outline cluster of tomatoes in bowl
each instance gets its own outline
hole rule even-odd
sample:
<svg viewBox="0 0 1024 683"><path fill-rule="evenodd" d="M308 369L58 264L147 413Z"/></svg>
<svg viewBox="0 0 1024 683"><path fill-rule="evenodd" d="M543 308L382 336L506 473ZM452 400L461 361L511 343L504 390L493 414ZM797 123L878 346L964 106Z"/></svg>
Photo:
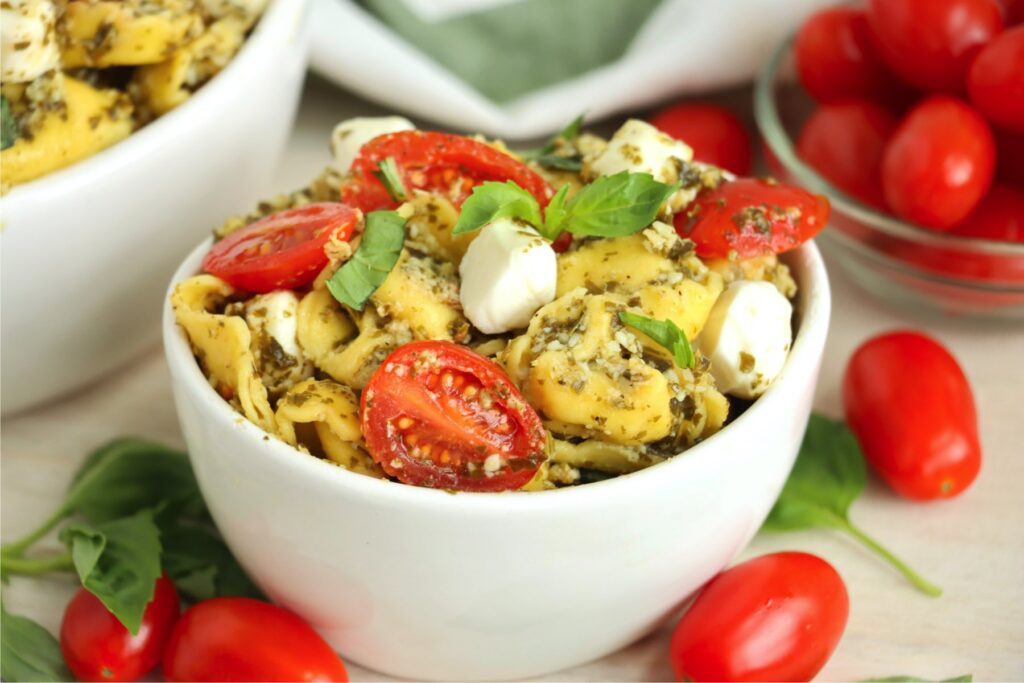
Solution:
<svg viewBox="0 0 1024 683"><path fill-rule="evenodd" d="M863 8L847 6L828 9L811 16L800 29L795 42L796 69L802 85L819 104L804 125L797 140L798 155L841 191L878 210L893 215L924 229L989 240L1024 242L1024 23L1024 3L1019 0L869 0Z"/></svg>

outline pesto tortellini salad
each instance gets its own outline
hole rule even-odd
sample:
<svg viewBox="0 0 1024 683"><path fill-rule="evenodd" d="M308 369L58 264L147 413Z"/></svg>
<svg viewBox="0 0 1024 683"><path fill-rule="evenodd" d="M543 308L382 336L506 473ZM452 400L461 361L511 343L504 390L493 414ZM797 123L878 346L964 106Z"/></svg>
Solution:
<svg viewBox="0 0 1024 683"><path fill-rule="evenodd" d="M733 413L765 391L782 371L792 340L792 304L798 286L778 254L798 246L824 227L829 209L826 199L768 180L744 179L693 161L691 148L639 120L628 120L608 141L581 131L578 119L541 149L517 153L484 138L415 130L405 118L391 117L341 122L333 133L334 162L308 188L262 203L253 214L228 219L203 261L203 273L180 282L172 293L172 309L212 387L247 419L288 444L357 473L415 485L465 491L542 490L580 484L636 471L672 458L723 428Z"/></svg>
<svg viewBox="0 0 1024 683"><path fill-rule="evenodd" d="M127 137L134 130L181 104L230 62L269 0L3 0L0 12L2 23L2 79L2 141L3 191L79 161Z"/></svg>

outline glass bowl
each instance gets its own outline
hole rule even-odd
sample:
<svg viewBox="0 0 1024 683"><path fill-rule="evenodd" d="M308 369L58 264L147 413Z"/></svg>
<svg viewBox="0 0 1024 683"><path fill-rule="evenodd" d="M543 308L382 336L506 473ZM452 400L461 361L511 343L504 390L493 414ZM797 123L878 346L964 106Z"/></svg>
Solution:
<svg viewBox="0 0 1024 683"><path fill-rule="evenodd" d="M769 166L779 178L828 197L832 206L831 222L818 238L832 263L836 263L865 290L888 303L916 312L933 313L965 319L1024 322L1024 244L956 236L923 229L877 210L843 193L797 157L793 139L815 104L794 79L792 38L780 45L758 77L754 94L756 123L766 143Z"/></svg>

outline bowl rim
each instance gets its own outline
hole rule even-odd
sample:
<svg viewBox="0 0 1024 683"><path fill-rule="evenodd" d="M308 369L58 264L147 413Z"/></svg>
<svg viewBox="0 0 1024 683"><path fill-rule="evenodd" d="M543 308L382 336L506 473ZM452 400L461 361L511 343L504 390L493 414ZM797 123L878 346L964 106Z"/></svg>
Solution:
<svg viewBox="0 0 1024 683"><path fill-rule="evenodd" d="M200 261L213 241L208 237L189 254L171 279L164 300L162 329L165 354L176 396L197 406L204 418L238 430L259 452L251 455L278 461L280 466L302 471L319 480L317 485L335 486L340 493L345 491L358 496L388 497L388 504L436 507L450 505L469 510L546 510L570 501L601 503L616 495L642 494L645 484L667 478L714 456L717 434L685 451L685 457L676 457L648 468L601 481L549 491L523 492L454 492L411 485L361 475L302 452L252 423L239 413L214 390L195 359L185 332L177 323L170 305L170 297L177 283L199 272ZM800 381L813 381L822 357L830 319L831 293L825 264L817 247L812 240L793 252L790 258L802 261L803 281L798 291L797 332L783 371L767 392L721 432L755 423L754 418L791 394Z"/></svg>
<svg viewBox="0 0 1024 683"><path fill-rule="evenodd" d="M240 49L225 67L180 105L141 128L130 133L128 137L84 159L24 183L13 186L3 198L5 204L53 201L55 197L78 191L86 191L98 174L105 175L131 164L134 160L159 152L160 147L188 134L189 129L201 125L205 118L204 111L219 108L222 91L227 91L230 84L244 81L248 72L258 70L261 63L276 56L275 49L261 49L275 37L294 28L289 26L288 15L295 8L302 10L306 0L271 0Z"/></svg>
<svg viewBox="0 0 1024 683"><path fill-rule="evenodd" d="M757 127L769 149L779 161L805 188L824 195L843 213L887 235L932 247L972 252L976 254L1012 257L1024 257L1024 244L958 235L928 230L879 211L855 199L836 187L798 157L792 138L781 121L774 92L775 86L797 36L791 35L778 45L754 80L754 111ZM958 285L963 278L956 278Z"/></svg>

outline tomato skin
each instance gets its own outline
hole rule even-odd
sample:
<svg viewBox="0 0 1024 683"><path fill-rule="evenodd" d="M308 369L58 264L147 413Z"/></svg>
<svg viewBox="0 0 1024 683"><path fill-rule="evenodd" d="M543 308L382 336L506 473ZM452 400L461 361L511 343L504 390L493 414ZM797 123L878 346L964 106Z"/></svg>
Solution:
<svg viewBox="0 0 1024 683"><path fill-rule="evenodd" d="M897 124L896 118L886 109L872 102L861 100L848 100L818 107L804 124L797 141L797 151L800 157L838 188L855 198L880 210L886 210L880 175L880 169L885 147Z"/></svg>
<svg viewBox="0 0 1024 683"><path fill-rule="evenodd" d="M467 491L499 491L523 488L533 477L546 458L547 434L540 419L499 366L465 347L445 341L422 341L403 345L390 354L371 378L361 396L361 424L367 448L386 473L407 484ZM497 454L499 467L488 472L485 462Z"/></svg>
<svg viewBox="0 0 1024 683"><path fill-rule="evenodd" d="M748 132L740 120L728 109L713 104L682 102L662 109L652 117L651 124L662 131L685 143L693 149L695 160L714 165L741 176L749 173L751 165L751 146Z"/></svg>
<svg viewBox="0 0 1024 683"><path fill-rule="evenodd" d="M843 380L842 395L846 419L857 438L868 462L897 493L910 499L925 500L953 497L965 490L976 479L981 462L975 406L970 386L955 358L938 342L920 333L909 331L895 331L874 337L859 346L848 362Z"/></svg>
<svg viewBox="0 0 1024 683"><path fill-rule="evenodd" d="M995 185L968 218L954 229L952 233L964 236L1024 243L1024 192L1005 185Z"/></svg>
<svg viewBox="0 0 1024 683"><path fill-rule="evenodd" d="M713 578L702 590L676 626L670 643L670 657L676 679L682 681L810 681L826 663L840 640L848 618L849 604L848 594L842 578L830 564L816 556L800 552L782 552L758 557L731 568Z"/></svg>
<svg viewBox="0 0 1024 683"><path fill-rule="evenodd" d="M173 630L163 657L163 671L166 681L348 681L348 676L344 664L330 646L307 623L291 612L273 604L249 598L223 597L200 602L186 610Z"/></svg>
<svg viewBox="0 0 1024 683"><path fill-rule="evenodd" d="M342 201L365 212L381 209L392 209L398 206L375 175L380 163L389 157L394 158L407 190L418 189L444 195L458 208L475 186L485 181L512 181L532 194L544 208L554 193L544 179L516 158L485 143L463 136L439 132L411 130L382 135L365 144L352 164L350 180L341 186Z"/></svg>
<svg viewBox="0 0 1024 683"><path fill-rule="evenodd" d="M743 178L724 183L715 189L701 193L688 211L675 216L675 226L681 237L692 239L696 244L696 253L702 257L726 257L732 250L743 258L774 252L781 253L794 249L820 232L827 222L830 210L828 201L824 196L810 194L802 189L763 179Z"/></svg>
<svg viewBox="0 0 1024 683"><path fill-rule="evenodd" d="M881 58L893 72L912 85L927 92L962 93L968 68L977 51L1003 29L1002 12L995 0L869 0L867 7L868 22L875 45Z"/></svg>
<svg viewBox="0 0 1024 683"><path fill-rule="evenodd" d="M797 73L804 88L819 102L830 103L850 98L862 98L887 102L897 97L904 88L889 72L877 55L871 37L865 10L848 7L837 7L819 11L809 17L800 28L794 46Z"/></svg>
<svg viewBox="0 0 1024 683"><path fill-rule="evenodd" d="M995 131L997 150L997 173L999 180L1024 190L1024 133L1016 133L998 129Z"/></svg>
<svg viewBox="0 0 1024 683"><path fill-rule="evenodd" d="M974 60L968 73L967 86L972 104L992 122L1010 129L1024 132L1024 26L1005 31L982 49Z"/></svg>
<svg viewBox="0 0 1024 683"><path fill-rule="evenodd" d="M298 289L312 282L329 261L324 249L332 239L344 241L350 238L361 217L357 211L343 204L323 202L290 209L270 215L232 233L213 245L203 260L203 269L239 289L259 293L269 292L278 289Z"/></svg>
<svg viewBox="0 0 1024 683"><path fill-rule="evenodd" d="M920 226L942 231L950 229L970 213L989 189L994 173L996 152L992 132L982 116L960 100L947 96L938 95L925 99L906 115L891 138L882 160L882 183L886 201L897 215Z"/></svg>
<svg viewBox="0 0 1024 683"><path fill-rule="evenodd" d="M180 604L178 595L170 579L163 575L156 581L153 597L145 610L141 627L136 635L132 635L107 609L98 598L84 588L78 590L65 609L60 630L60 645L66 664L79 681L134 681L152 671L160 661L164 646L179 615Z"/></svg>

